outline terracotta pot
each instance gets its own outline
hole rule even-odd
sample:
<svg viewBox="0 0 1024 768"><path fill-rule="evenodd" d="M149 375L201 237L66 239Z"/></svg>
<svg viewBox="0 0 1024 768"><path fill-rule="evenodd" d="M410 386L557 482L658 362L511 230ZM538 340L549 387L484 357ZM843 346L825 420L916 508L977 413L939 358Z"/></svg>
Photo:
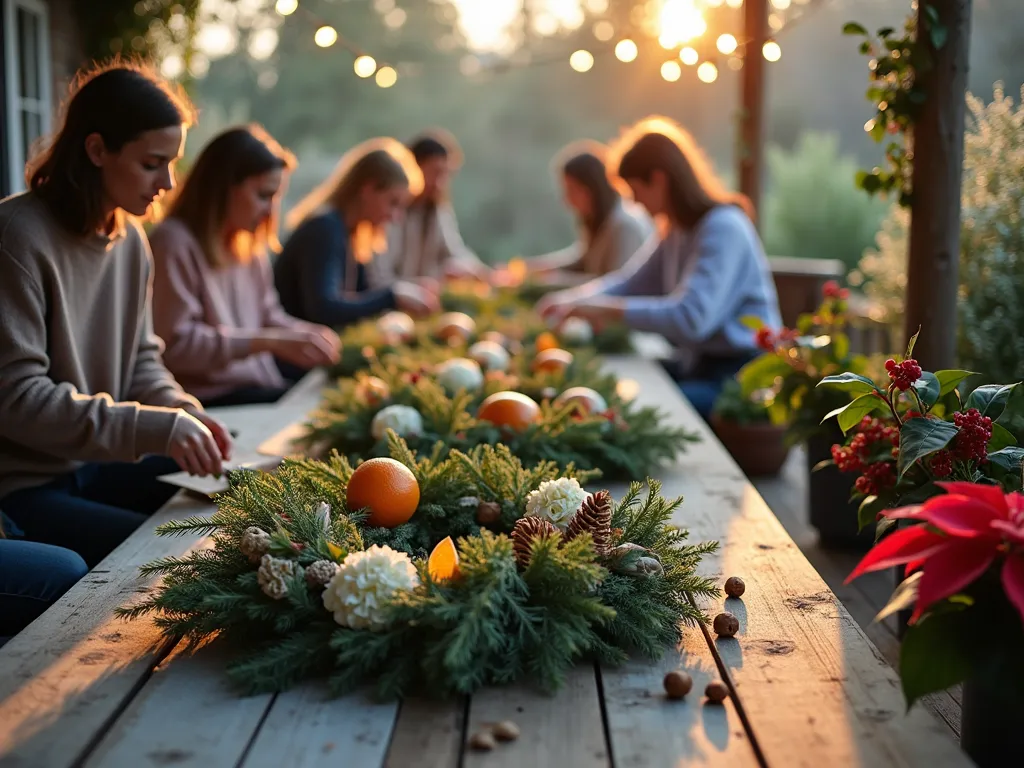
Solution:
<svg viewBox="0 0 1024 768"><path fill-rule="evenodd" d="M829 425L823 433L812 436L807 442L808 492L809 523L818 530L820 546L830 549L841 549L866 552L874 543L874 528L870 526L858 533L858 504L850 502L850 495L856 479L855 474L843 474L833 465L813 472L814 467L820 462L831 458L831 445L842 442L844 438L837 426Z"/></svg>
<svg viewBox="0 0 1024 768"><path fill-rule="evenodd" d="M784 442L785 427L773 425L769 423L741 424L723 420L713 413L710 423L714 432L746 475L752 477L777 475L785 462L789 452L789 446Z"/></svg>

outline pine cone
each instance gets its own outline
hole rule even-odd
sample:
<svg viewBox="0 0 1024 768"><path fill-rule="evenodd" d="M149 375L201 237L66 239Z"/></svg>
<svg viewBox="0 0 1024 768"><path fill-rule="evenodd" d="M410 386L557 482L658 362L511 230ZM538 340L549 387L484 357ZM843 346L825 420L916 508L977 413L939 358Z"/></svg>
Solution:
<svg viewBox="0 0 1024 768"><path fill-rule="evenodd" d="M338 570L338 565L333 562L325 560L318 560L308 566L305 571L305 576L307 583L312 587L322 587L328 584Z"/></svg>
<svg viewBox="0 0 1024 768"><path fill-rule="evenodd" d="M612 516L612 504L610 494L606 491L599 491L588 496L570 521L567 529L566 538L570 540L585 532L590 533L593 539L595 552L598 557L605 557L611 548L612 540L611 520Z"/></svg>
<svg viewBox="0 0 1024 768"><path fill-rule="evenodd" d="M511 536L513 543L516 560L520 567L524 568L529 564L532 543L535 539L548 537L557 532L557 528L549 522L537 517L528 516L520 519L516 522Z"/></svg>

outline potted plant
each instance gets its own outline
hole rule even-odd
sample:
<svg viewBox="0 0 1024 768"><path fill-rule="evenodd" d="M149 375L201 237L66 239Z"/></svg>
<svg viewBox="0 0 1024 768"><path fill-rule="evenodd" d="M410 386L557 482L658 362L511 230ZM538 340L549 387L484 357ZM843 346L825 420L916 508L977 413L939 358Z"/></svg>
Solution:
<svg viewBox="0 0 1024 768"><path fill-rule="evenodd" d="M808 502L810 522L818 531L821 543L828 547L870 546L872 538L858 534L856 510L849 502L854 480L839 472L830 462L832 445L843 438L835 424L824 420L829 414L849 402L849 394L839 389L816 386L826 377L847 371L867 376L872 365L866 356L851 354L849 338L845 332L848 322L847 307L848 291L831 280L824 287L822 303L816 311L799 316L796 329L783 328L777 334L753 318L749 323L757 332L758 344L765 352L745 366L737 376L745 397L764 388L772 392L769 405L782 415L787 425L786 437L790 444L805 442L808 471Z"/></svg>
<svg viewBox="0 0 1024 768"><path fill-rule="evenodd" d="M939 493L920 505L882 511L886 520L912 523L880 540L853 571L847 581L869 572L902 565L906 576L879 617L910 607L914 608L901 646L899 668L905 698L909 707L922 696L962 683L961 746L980 768L1006 765L1007 757L1017 752L1018 727L1024 720L1024 558L1024 499L1019 492L1004 493L1002 487L978 482L938 482ZM908 422L927 423L927 417Z"/></svg>
<svg viewBox="0 0 1024 768"><path fill-rule="evenodd" d="M733 380L728 382L715 403L710 420L712 429L746 475L752 477L777 475L789 455L789 445L785 440L786 427L784 416L779 409L773 410L766 402L771 395L770 391L759 391L748 397L744 396L740 382Z"/></svg>

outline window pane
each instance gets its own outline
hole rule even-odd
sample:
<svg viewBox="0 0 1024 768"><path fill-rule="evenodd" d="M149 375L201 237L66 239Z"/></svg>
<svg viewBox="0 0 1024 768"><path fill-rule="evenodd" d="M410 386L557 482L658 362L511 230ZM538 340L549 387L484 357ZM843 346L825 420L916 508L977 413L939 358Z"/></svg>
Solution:
<svg viewBox="0 0 1024 768"><path fill-rule="evenodd" d="M38 47L40 26L38 17L22 8L18 8L17 12L18 46L20 62L20 71L21 97L39 99L41 94L38 66L39 58L39 52Z"/></svg>
<svg viewBox="0 0 1024 768"><path fill-rule="evenodd" d="M33 145L42 134L42 125L41 116L37 113L23 110L21 114L22 120L22 138L23 158L26 162L31 158Z"/></svg>

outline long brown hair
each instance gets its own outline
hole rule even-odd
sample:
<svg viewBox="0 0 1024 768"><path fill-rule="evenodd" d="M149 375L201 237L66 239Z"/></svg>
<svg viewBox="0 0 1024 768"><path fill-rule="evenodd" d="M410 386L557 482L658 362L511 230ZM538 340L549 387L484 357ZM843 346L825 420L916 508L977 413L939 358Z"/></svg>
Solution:
<svg viewBox="0 0 1024 768"><path fill-rule="evenodd" d="M669 203L672 215L682 227L691 228L711 209L720 205L737 205L753 220L755 215L751 203L745 196L728 191L689 132L668 118L651 117L641 121L627 131L618 141L618 150L621 154L617 167L617 175L624 180L632 178L650 183L654 171L661 171L667 180Z"/></svg>
<svg viewBox="0 0 1024 768"><path fill-rule="evenodd" d="M166 215L184 223L199 242L212 267L223 267L235 261L245 263L255 255L265 253L268 247L276 250L281 247L277 239L278 206L276 201L269 219L260 225L254 233L236 233L230 244L224 242L224 228L231 192L234 187L248 179L275 170L291 171L296 165L294 154L285 149L260 126L254 124L229 129L219 134L203 148L185 180L171 195L167 205Z"/></svg>
<svg viewBox="0 0 1024 768"><path fill-rule="evenodd" d="M597 142L584 140L572 143L560 151L556 159L562 174L584 187L588 192L592 201L590 214L580 218L580 223L591 241L620 202L621 197L618 190L612 185L605 163L609 148Z"/></svg>
<svg viewBox="0 0 1024 768"><path fill-rule="evenodd" d="M380 190L399 186L408 188L413 196L419 195L423 185L422 174L411 152L398 141L391 138L375 138L359 144L344 155L328 178L294 207L287 216L287 224L293 229L322 208L329 207L341 212L350 211L364 188L369 184ZM374 252L381 252L387 247L384 230L359 222L351 235L353 252L359 261L368 262Z"/></svg>
<svg viewBox="0 0 1024 768"><path fill-rule="evenodd" d="M71 232L84 235L94 232L104 224L104 194L101 172L90 160L85 149L86 137L99 133L107 150L117 152L145 132L179 126L187 129L194 121L196 111L182 89L163 80L151 68L137 61L115 58L109 62L79 71L69 90L69 96L64 105L60 126L38 154L25 165L26 186L44 200L55 217ZM117 210L115 226L121 227L123 213Z"/></svg>

